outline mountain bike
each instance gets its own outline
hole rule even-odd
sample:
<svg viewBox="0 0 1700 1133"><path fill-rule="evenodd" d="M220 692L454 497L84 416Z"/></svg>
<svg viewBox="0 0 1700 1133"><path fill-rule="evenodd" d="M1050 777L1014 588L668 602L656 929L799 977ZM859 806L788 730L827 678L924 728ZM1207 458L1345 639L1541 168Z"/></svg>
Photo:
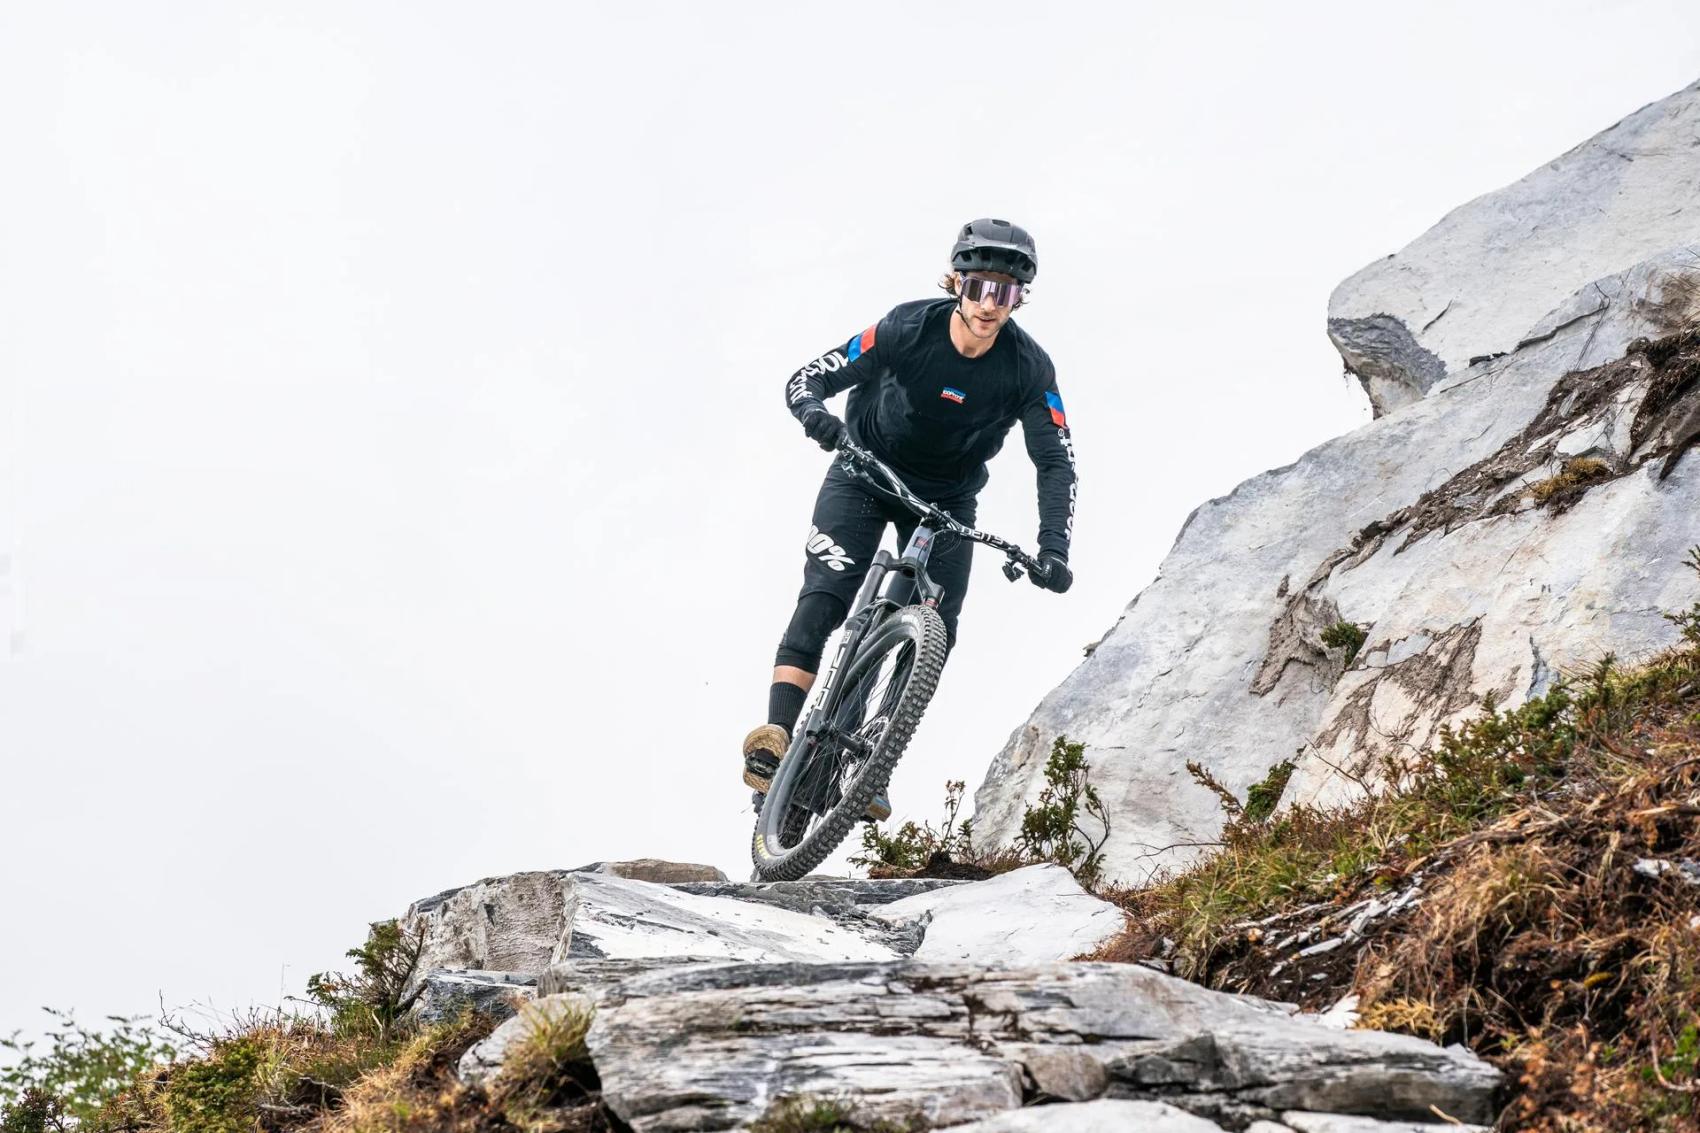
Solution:
<svg viewBox="0 0 1700 1133"><path fill-rule="evenodd" d="M865 814L871 800L884 789L937 685L947 653L947 634L937 610L944 589L929 578L926 568L936 536L943 532L1004 551L1003 573L1013 582L1026 570L1042 578L1049 568L1004 539L968 527L911 491L891 468L863 448L843 439L837 446L847 472L908 507L919 520L900 556L881 549L874 557L846 621L833 662L817 686L813 701L760 803L751 845L756 875L763 881L796 880L818 866Z"/></svg>

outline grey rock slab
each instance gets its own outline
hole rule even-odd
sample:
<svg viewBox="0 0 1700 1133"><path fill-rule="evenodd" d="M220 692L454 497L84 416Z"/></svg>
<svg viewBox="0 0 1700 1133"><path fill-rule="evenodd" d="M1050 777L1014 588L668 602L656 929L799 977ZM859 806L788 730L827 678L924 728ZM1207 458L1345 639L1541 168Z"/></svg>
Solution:
<svg viewBox="0 0 1700 1133"><path fill-rule="evenodd" d="M671 887L594 875L574 875L572 882L576 903L562 958L589 957L691 956L753 962L829 960L882 960L897 955L889 946L826 917L748 901L696 895Z"/></svg>
<svg viewBox="0 0 1700 1133"><path fill-rule="evenodd" d="M673 862L661 859L645 858L623 861L601 861L570 871L577 873L596 873L661 884L698 883L723 883L728 880L725 874L716 867L701 864Z"/></svg>
<svg viewBox="0 0 1700 1133"><path fill-rule="evenodd" d="M1112 1079L1138 1087L1182 1089L1202 1099L1216 1098L1224 1112L1244 1113L1248 1106L1274 1111L1296 1109L1402 1118L1429 1113L1432 1105L1463 1120L1492 1120L1492 1095L1501 1075L1488 1064L1465 1051L1442 1048L1413 1037L1366 1030L1338 1030L1295 1019L1289 1027L1229 1026L1190 1036L1121 1058L1110 1066Z"/></svg>
<svg viewBox="0 0 1700 1133"><path fill-rule="evenodd" d="M428 1025L451 1020L469 1008L478 1013L502 1019L512 1016L520 1005L531 1000L537 993L537 978L534 974L461 969L428 971L421 981L421 993L414 1010L419 1021Z"/></svg>
<svg viewBox="0 0 1700 1133"><path fill-rule="evenodd" d="M528 1039L543 1020L554 1021L570 1015L587 1016L594 1012L594 1005L584 997L568 994L543 996L528 1005L520 1012L500 1025L488 1036L467 1050L458 1065L457 1072L461 1081L469 1085L484 1084L499 1074L512 1048Z"/></svg>
<svg viewBox="0 0 1700 1133"><path fill-rule="evenodd" d="M1102 1099L1078 1104L1045 1105L1025 1108L980 1121L953 1127L951 1133L1135 1133L1223 1133L1221 1126L1166 1103L1150 1101Z"/></svg>
<svg viewBox="0 0 1700 1133"><path fill-rule="evenodd" d="M703 896L722 897L778 906L800 912L820 911L834 915L869 909L920 894L973 883L956 880L934 879L870 879L809 877L798 881L765 883L743 882L678 884L673 886L683 892Z"/></svg>
<svg viewBox="0 0 1700 1133"><path fill-rule="evenodd" d="M692 964L722 964L728 962L723 959L687 955L617 959L584 958L567 960L551 965L536 977L536 991L539 996L572 992L596 999L602 990L630 977L652 971Z"/></svg>
<svg viewBox="0 0 1700 1133"><path fill-rule="evenodd" d="M1282 802L1332 805L1361 796L1386 756L1407 756L1477 711L1484 694L1511 708L1549 688L1555 674L1584 666L1605 653L1636 659L1674 643L1678 634L1662 613L1688 606L1700 589L1683 560L1700 506L1700 456L1691 455L1658 480L1649 437L1631 454L1619 427L1635 416L1644 376L1588 410L1572 395L1547 404L1566 374L1619 359L1632 339L1659 334L1668 297L1700 289L1700 256L1680 247L1588 285L1541 323L1542 336L1501 358L1447 377L1420 400L1244 483L1193 512L1158 572L1083 663L1041 701L992 762L976 795L975 833L988 846L1013 842L1025 811L1043 789L1045 760L1058 733L1085 743L1093 781L1111 816L1105 876L1133 885L1194 860L1215 841L1225 818L1218 798L1195 782L1184 765L1197 760L1240 798L1280 760L1302 750ZM1557 443L1574 431L1609 419L1613 425L1614 474L1562 513L1524 506L1493 514L1471 471L1517 447L1531 465L1514 471L1533 480L1554 474ZM1322 631L1339 619L1364 627L1368 639L1351 663L1321 643ZM1417 531L1418 500L1441 501L1455 519ZM1523 436L1551 417L1551 432Z"/></svg>
<svg viewBox="0 0 1700 1133"><path fill-rule="evenodd" d="M1699 82L1639 110L1514 183L1459 206L1401 250L1369 265L1337 286L1328 304L1328 331L1349 367L1361 378L1379 416L1430 394L1443 376L1465 370L1474 358L1511 352L1533 335L1541 317L1591 280L1617 272L1664 250L1700 240L1700 147L1694 144L1700 117Z"/></svg>
<svg viewBox="0 0 1700 1133"><path fill-rule="evenodd" d="M935 1124L960 1123L1019 1106L1030 1093L1082 1100L1094 1089L1131 1100L1161 1100L1195 1110L1272 1118L1277 1109L1339 1100L1393 1116L1430 1103L1466 1116L1487 1111L1498 1074L1471 1055L1396 1035L1327 1029L1293 1017L1285 1006L1214 992L1138 966L1076 963L989 970L972 965L907 962L879 964L729 964L647 972L604 989L588 1041L610 1106L637 1130L728 1129L761 1117L780 1097L847 1094L895 1121L919 1115Z"/></svg>
<svg viewBox="0 0 1700 1133"><path fill-rule="evenodd" d="M925 919L925 931L914 959L935 962L992 960L1001 965L1017 965L1067 959L1089 953L1123 930L1126 918L1115 906L1086 892L1066 869L1047 864L1025 867L984 881L920 894L887 904L873 911L874 919L900 924Z"/></svg>
<svg viewBox="0 0 1700 1133"><path fill-rule="evenodd" d="M1295 1133L1489 1133L1489 1127L1448 1122L1388 1122L1360 1116L1302 1112L1290 1112L1282 1115L1282 1122ZM1249 1128L1246 1133L1255 1133Z"/></svg>
<svg viewBox="0 0 1700 1133"><path fill-rule="evenodd" d="M550 870L489 879L415 903L405 920L424 929L425 945L420 965L426 969L466 967L537 973L563 960L586 958L628 959L669 957L753 961L814 960L879 960L895 958L903 935L858 914L841 924L831 918L772 904L696 894L679 887L626 879L608 874Z"/></svg>

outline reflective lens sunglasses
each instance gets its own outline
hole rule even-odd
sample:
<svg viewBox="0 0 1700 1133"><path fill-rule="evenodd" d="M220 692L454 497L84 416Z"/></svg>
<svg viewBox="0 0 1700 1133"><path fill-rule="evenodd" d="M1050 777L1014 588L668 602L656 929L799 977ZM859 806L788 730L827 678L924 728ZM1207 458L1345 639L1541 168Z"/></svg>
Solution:
<svg viewBox="0 0 1700 1133"><path fill-rule="evenodd" d="M1022 295L1023 285L1018 282L1000 282L972 276L962 278L961 289L963 297L973 303L981 303L988 295L995 306L1006 307L1016 304Z"/></svg>

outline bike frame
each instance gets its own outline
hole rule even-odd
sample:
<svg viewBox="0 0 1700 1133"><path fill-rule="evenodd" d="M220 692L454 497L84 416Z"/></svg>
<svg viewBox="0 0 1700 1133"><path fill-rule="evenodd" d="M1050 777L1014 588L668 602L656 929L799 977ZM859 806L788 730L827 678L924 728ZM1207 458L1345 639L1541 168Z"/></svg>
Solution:
<svg viewBox="0 0 1700 1133"><path fill-rule="evenodd" d="M949 513L917 497L892 470L872 454L848 441L840 443L844 466L852 474L896 499L918 515L918 523L900 556L882 549L874 556L851 609L839 644L803 727L798 729L786 759L798 759L819 742L840 705L835 682L863 642L900 608L917 603L937 609L945 590L931 579L926 569L937 533L942 530L1005 551L1004 574L1013 582L1023 570L1036 571L1047 569L1011 543L956 522ZM798 784L792 800L818 812L827 805L840 768L812 759L805 778ZM856 737L836 736L836 745L856 749ZM877 471L887 484L879 484L868 470Z"/></svg>

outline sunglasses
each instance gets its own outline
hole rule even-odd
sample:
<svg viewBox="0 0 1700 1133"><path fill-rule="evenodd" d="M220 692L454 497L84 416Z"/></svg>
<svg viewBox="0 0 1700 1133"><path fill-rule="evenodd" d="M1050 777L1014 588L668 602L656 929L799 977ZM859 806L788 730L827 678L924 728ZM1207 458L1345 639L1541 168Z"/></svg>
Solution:
<svg viewBox="0 0 1700 1133"><path fill-rule="evenodd" d="M1015 305L1022 297L1023 285L1018 282L1000 282L972 276L962 278L961 288L962 296L972 303L981 303L988 295L995 306L1004 307Z"/></svg>

